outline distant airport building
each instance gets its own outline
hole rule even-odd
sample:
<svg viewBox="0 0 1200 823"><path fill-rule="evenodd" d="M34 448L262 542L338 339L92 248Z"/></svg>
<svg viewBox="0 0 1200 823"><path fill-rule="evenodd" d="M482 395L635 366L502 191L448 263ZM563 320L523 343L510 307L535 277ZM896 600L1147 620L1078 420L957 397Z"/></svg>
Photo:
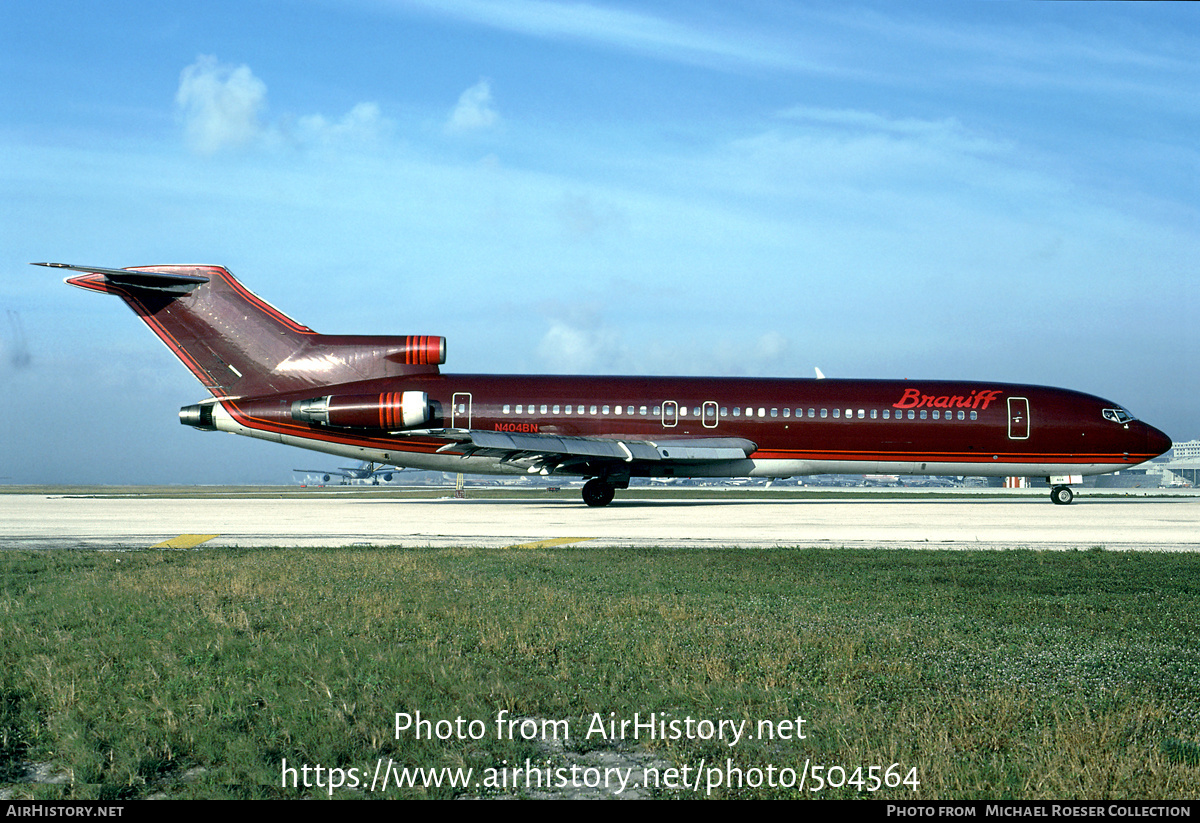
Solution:
<svg viewBox="0 0 1200 823"><path fill-rule="evenodd" d="M1200 440L1193 439L1189 441L1172 443L1172 448L1168 453L1170 459L1156 461L1146 464L1149 472L1160 471L1162 476L1161 485L1175 487L1185 486L1196 487L1200 470Z"/></svg>
<svg viewBox="0 0 1200 823"><path fill-rule="evenodd" d="M1170 455L1172 461L1193 460L1200 460L1200 440L1194 439L1189 441L1173 443Z"/></svg>

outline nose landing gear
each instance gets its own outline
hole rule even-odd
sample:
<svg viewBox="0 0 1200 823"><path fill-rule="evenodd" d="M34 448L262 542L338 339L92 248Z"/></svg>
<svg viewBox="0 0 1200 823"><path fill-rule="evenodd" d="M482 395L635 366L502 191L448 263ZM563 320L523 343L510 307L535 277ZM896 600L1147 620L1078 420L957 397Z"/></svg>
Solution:
<svg viewBox="0 0 1200 823"><path fill-rule="evenodd" d="M1051 493L1051 499L1054 504L1061 505L1067 505L1071 503L1074 495L1070 487L1063 485L1057 485L1052 488Z"/></svg>
<svg viewBox="0 0 1200 823"><path fill-rule="evenodd" d="M1084 478L1080 475L1057 475L1046 477L1047 484L1051 486L1051 501L1057 505L1069 505L1075 496L1070 486L1074 484L1081 484Z"/></svg>

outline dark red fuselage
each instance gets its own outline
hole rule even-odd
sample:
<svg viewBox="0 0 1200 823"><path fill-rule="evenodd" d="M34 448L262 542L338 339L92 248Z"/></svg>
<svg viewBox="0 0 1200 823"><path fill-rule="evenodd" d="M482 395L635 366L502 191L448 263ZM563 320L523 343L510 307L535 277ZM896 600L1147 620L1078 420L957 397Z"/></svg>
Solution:
<svg viewBox="0 0 1200 823"><path fill-rule="evenodd" d="M357 396L418 390L427 394L435 411L426 428L479 430L572 437L664 441L692 438L740 438L756 445L739 475L781 476L831 472L984 475L1096 474L1136 465L1169 449L1168 437L1142 421L1106 419L1103 411L1121 409L1115 404L1074 391L1046 387L975 382L787 379L452 375L439 374L394 380L365 381L344 388ZM383 462L429 454L447 445L440 437L409 437L401 444L384 430L370 431L365 427L319 430L293 420L287 410L294 395L226 402L235 423L251 430L308 440L319 449L344 454L339 445L389 452ZM483 471L482 464L468 468L461 462L419 460L421 465ZM675 466L662 475L709 476L705 466L689 466L686 472ZM633 465L632 477L656 474L654 465Z"/></svg>

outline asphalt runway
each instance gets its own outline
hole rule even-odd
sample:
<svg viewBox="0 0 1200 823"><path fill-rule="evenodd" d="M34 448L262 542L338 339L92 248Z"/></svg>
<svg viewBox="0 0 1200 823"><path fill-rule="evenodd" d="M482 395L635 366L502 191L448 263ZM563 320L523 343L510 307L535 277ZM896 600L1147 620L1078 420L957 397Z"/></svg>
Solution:
<svg viewBox="0 0 1200 823"><path fill-rule="evenodd" d="M1200 551L1200 497L1078 497L1072 506L1053 506L1044 495L999 499L946 498L862 499L663 500L621 499L602 509L587 508L572 495L553 498L416 500L346 496L276 499L170 499L32 494L0 494L0 549L115 549L381 545L517 547L543 545L575 545L579 547L742 547L821 546L968 549L1079 549Z"/></svg>

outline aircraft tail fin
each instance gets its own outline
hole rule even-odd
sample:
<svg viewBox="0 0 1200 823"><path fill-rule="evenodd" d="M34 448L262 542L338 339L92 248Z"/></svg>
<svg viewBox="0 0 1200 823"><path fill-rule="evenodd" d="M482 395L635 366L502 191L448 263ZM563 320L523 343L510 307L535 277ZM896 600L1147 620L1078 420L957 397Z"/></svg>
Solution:
<svg viewBox="0 0 1200 823"><path fill-rule="evenodd" d="M382 377L435 373L445 360L445 338L430 336L354 336L322 335L297 322L246 289L226 268L215 266L153 266L116 269L48 263L35 264L82 273L65 279L72 286L120 297L216 397L266 395Z"/></svg>

